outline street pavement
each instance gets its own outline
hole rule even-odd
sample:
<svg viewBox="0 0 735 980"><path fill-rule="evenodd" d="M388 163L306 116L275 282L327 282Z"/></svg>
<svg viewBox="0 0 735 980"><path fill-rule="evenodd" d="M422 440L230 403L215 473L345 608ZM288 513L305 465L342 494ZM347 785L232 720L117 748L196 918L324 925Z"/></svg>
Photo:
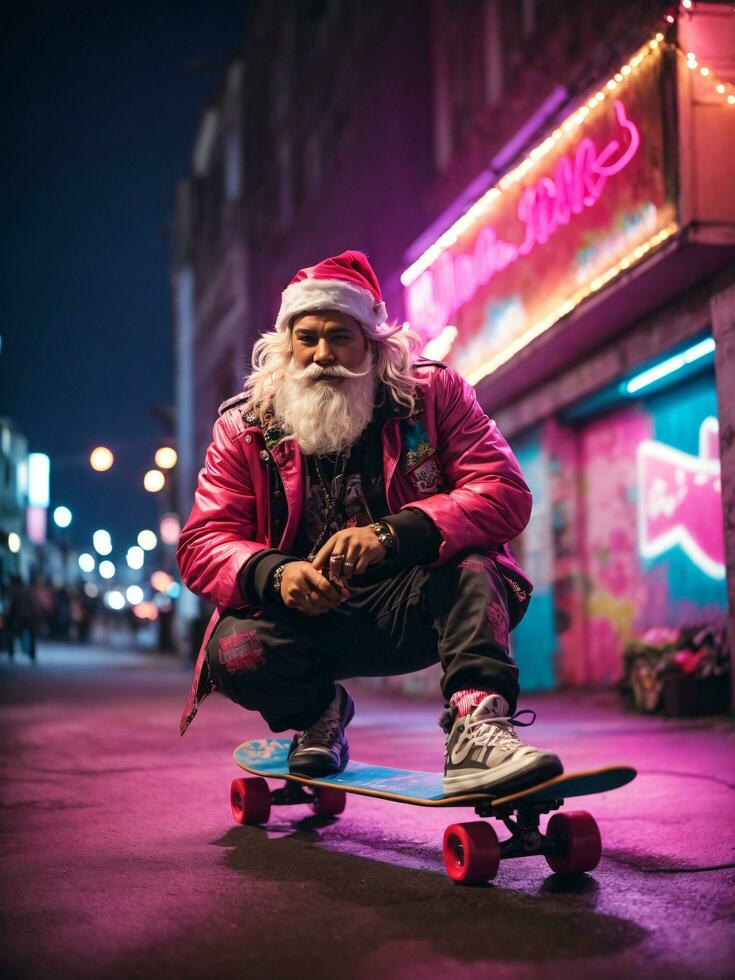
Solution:
<svg viewBox="0 0 735 980"><path fill-rule="evenodd" d="M610 692L528 695L521 704L539 711L527 740L559 751L568 770L618 763L634 764L641 775L628 787L568 804L594 812L603 833L603 859L595 872L566 882L555 877L541 858L505 861L492 885L458 888L445 875L441 855L441 835L448 822L476 819L470 809L430 810L352 796L338 819L317 818L304 806L274 809L268 829L236 826L229 811L229 781L241 774L230 757L239 741L268 734L260 718L212 695L183 740L176 729L191 670L173 658L122 649L42 644L35 665L22 656L0 660L0 749L2 762L3 932L0 941L0 969L7 978L296 978L526 978L723 978L735 975L734 854L735 724L732 718L676 721L623 713ZM443 737L435 722L441 704L380 695L353 685L358 708L351 730L352 758L413 768L439 769Z"/></svg>

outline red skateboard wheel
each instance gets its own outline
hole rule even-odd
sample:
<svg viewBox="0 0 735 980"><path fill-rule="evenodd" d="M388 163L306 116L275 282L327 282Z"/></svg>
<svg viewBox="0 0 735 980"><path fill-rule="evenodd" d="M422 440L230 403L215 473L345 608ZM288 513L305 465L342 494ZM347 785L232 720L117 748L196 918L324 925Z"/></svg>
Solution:
<svg viewBox="0 0 735 980"><path fill-rule="evenodd" d="M592 815L585 811L573 811L554 814L548 822L546 833L548 837L555 839L564 846L560 853L546 856L547 863L554 872L562 874L571 874L592 871L598 864L601 857L601 838L598 826Z"/></svg>
<svg viewBox="0 0 735 980"><path fill-rule="evenodd" d="M315 797L314 801L311 805L312 810L316 815L323 816L336 816L344 811L346 804L346 795L345 791L335 788L327 787L314 787Z"/></svg>
<svg viewBox="0 0 735 980"><path fill-rule="evenodd" d="M266 823L270 815L271 803L270 791L266 780L261 777L239 778L232 781L230 793L230 802L234 820L238 823L246 825L254 825Z"/></svg>
<svg viewBox="0 0 735 980"><path fill-rule="evenodd" d="M467 823L453 824L446 828L443 840L443 856L447 874L456 884L471 884L490 880L494 878L498 870L500 859L499 841L493 828L482 820Z"/></svg>

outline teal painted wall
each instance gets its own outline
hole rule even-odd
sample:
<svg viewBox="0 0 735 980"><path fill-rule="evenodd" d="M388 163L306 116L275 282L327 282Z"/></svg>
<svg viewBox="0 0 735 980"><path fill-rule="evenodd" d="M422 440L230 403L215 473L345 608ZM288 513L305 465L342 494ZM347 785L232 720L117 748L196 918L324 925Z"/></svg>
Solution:
<svg viewBox="0 0 735 980"><path fill-rule="evenodd" d="M513 547L524 569L534 583L532 599L527 613L512 635L513 654L519 666L522 691L553 689L555 682L553 666L556 649L556 634L554 622L554 605L552 589L553 571L553 555L548 463L541 447L540 429L513 444L513 448L533 495L533 508L530 523Z"/></svg>

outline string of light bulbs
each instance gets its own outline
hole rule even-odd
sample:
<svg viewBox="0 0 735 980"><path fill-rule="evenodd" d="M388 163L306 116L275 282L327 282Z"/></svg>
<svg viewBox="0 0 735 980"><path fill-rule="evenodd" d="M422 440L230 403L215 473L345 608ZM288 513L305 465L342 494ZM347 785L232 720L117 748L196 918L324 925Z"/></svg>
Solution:
<svg viewBox="0 0 735 980"><path fill-rule="evenodd" d="M735 86L718 78L708 66L699 64L699 59L694 51L683 52L681 48L677 49L686 56L686 66L692 71L697 73L710 84L712 93L720 98L722 102L731 107L735 107Z"/></svg>
<svg viewBox="0 0 735 980"><path fill-rule="evenodd" d="M585 102L567 116L549 136L529 151L526 157L483 195L403 272L400 278L405 288L434 263L441 253L455 244L464 233L483 218L505 191L524 178L561 140L566 139L577 129L584 124L590 115L604 102L614 96L618 86L639 69L641 65L664 44L664 35L659 32L649 41L644 44Z"/></svg>
<svg viewBox="0 0 735 980"><path fill-rule="evenodd" d="M504 192L527 176L553 149L587 121L590 115L608 99L617 97L616 90L653 55L665 49L676 50L685 56L687 68L709 82L713 94L727 107L735 107L735 86L718 78L709 66L700 64L696 52L684 52L675 42L667 40L662 32L658 32L645 43L584 102L573 111L540 143L532 148L522 160L481 197L405 270L400 279L405 288L409 286L446 250L454 245L472 226L487 218L488 213ZM613 279L637 263L648 253L662 245L680 230L675 220L661 229L622 258L581 287L571 296L509 344L466 376L470 384L476 384L508 361L523 348ZM693 6L692 0L683 0L682 6L691 13ZM671 24L676 20L666 15L665 19Z"/></svg>
<svg viewBox="0 0 735 980"><path fill-rule="evenodd" d="M691 50L686 52L676 44L678 51L685 56L687 67L692 71L697 71L699 75L710 83L712 90L712 94L719 96L726 105L735 107L735 85L718 78L709 66L700 64L697 54ZM682 0L680 5L689 17L694 16L695 6L694 0ZM671 25L675 24L677 20L677 14L670 10L664 14L664 20Z"/></svg>
<svg viewBox="0 0 735 980"><path fill-rule="evenodd" d="M439 257L442 252L454 245L465 232L488 213L493 203L508 189L521 180L564 138L585 123L591 112L613 95L620 84L639 69L644 62L660 48L671 47L685 55L687 67L709 82L713 94L718 96L727 107L735 107L735 86L718 78L708 66L700 64L695 51L684 52L676 45L665 41L664 34L658 31L655 36L641 46L590 98L567 117L546 139L529 151L526 157L483 195L428 248L401 275L402 285L408 286ZM685 5L686 9L691 9L691 3Z"/></svg>

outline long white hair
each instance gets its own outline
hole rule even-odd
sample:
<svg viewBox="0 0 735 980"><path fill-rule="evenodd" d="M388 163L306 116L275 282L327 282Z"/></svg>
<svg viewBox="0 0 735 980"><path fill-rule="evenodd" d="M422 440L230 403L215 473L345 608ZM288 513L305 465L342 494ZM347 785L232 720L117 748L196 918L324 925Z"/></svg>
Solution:
<svg viewBox="0 0 735 980"><path fill-rule="evenodd" d="M360 324L374 354L377 381L385 385L396 402L413 412L417 397L416 389L421 383L412 370L412 361L420 349L422 341L420 335L405 325L394 324L390 325L384 324L378 330ZM275 394L281 385L292 358L291 329L282 331L271 330L263 334L254 345L252 353L252 370L244 382L244 391L252 408L262 422L272 405Z"/></svg>

